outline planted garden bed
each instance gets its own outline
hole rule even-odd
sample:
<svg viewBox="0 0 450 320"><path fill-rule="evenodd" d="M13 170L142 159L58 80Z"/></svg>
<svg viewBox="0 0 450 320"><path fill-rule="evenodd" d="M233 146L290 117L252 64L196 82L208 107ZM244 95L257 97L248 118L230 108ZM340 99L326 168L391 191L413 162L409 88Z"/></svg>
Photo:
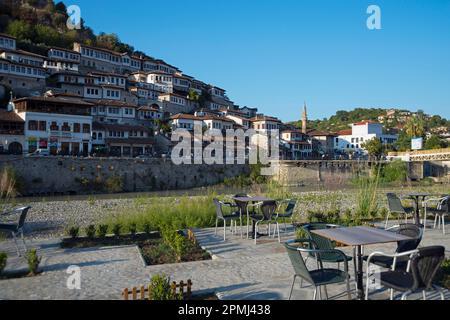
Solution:
<svg viewBox="0 0 450 320"><path fill-rule="evenodd" d="M144 233L121 235L117 236L113 235L101 237L75 237L63 239L61 244L62 248L85 248L132 245L137 245L146 264L151 265L169 264L174 263L210 260L211 258L210 254L199 246L194 239L188 239L183 232L175 232L175 240L166 239L170 237L161 237L160 232L153 232L149 233Z"/></svg>

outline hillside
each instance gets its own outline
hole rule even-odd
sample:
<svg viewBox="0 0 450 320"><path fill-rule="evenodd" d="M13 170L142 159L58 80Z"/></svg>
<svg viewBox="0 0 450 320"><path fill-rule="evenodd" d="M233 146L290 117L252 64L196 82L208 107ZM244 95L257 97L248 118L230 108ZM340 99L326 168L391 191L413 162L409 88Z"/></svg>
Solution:
<svg viewBox="0 0 450 320"><path fill-rule="evenodd" d="M123 43L116 34L109 34L101 33L97 35L82 21L82 28L79 30L69 30L66 25L68 17L65 4L61 2L56 3L52 0L2 0L0 3L0 32L9 34L17 38L17 44L18 48L40 54L46 54L47 47L51 46L55 46L69 49L73 49L73 43L78 42L120 52L143 54L142 52L136 51L133 46Z"/></svg>
<svg viewBox="0 0 450 320"><path fill-rule="evenodd" d="M450 128L450 121L438 115L425 115L421 110L416 113L401 109L389 110L378 108L357 108L351 111L337 111L335 115L321 120L312 120L308 121L308 128L315 129L323 131L336 132L341 130L348 129L351 124L364 120L380 121L380 116L387 129L395 128L399 129L403 128L406 123L411 116L417 115L424 118L425 128L428 132L429 131L435 128L444 127ZM301 121L291 123L297 127L301 128Z"/></svg>

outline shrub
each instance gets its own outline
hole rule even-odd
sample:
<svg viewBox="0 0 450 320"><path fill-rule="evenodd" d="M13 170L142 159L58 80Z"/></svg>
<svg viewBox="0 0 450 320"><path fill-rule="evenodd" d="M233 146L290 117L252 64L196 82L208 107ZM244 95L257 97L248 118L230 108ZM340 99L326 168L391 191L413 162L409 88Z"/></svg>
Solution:
<svg viewBox="0 0 450 320"><path fill-rule="evenodd" d="M178 262L181 262L183 256L186 254L187 250L187 241L185 237L177 233L176 234L173 240L172 248L174 251L177 257Z"/></svg>
<svg viewBox="0 0 450 320"><path fill-rule="evenodd" d="M143 225L143 231L148 235L150 234L152 230L151 229L151 224L149 222L145 222Z"/></svg>
<svg viewBox="0 0 450 320"><path fill-rule="evenodd" d="M401 160L395 160L383 166L382 170L381 171L381 181L384 182L388 183L393 182L405 182L407 178L408 172L407 163Z"/></svg>
<svg viewBox="0 0 450 320"><path fill-rule="evenodd" d="M78 238L80 229L79 226L73 225L66 227L66 234L69 236L73 239L74 239Z"/></svg>
<svg viewBox="0 0 450 320"><path fill-rule="evenodd" d="M137 230L137 226L136 223L132 223L128 226L130 227L128 228L130 233L132 236L136 235Z"/></svg>
<svg viewBox="0 0 450 320"><path fill-rule="evenodd" d="M149 293L152 300L162 301L163 300L181 300L180 296L173 293L170 282L170 278L164 275L156 275L151 278L151 281L149 287Z"/></svg>
<svg viewBox="0 0 450 320"><path fill-rule="evenodd" d="M26 258L28 265L29 270L31 275L36 275L37 273L38 268L42 258L37 255L37 250L35 249L29 249L26 254Z"/></svg>
<svg viewBox="0 0 450 320"><path fill-rule="evenodd" d="M186 252L187 248L186 238L178 233L175 229L170 226L165 225L161 229L161 235L163 239L164 243L166 243L174 252L176 255L178 263L179 262L181 261L182 257Z"/></svg>
<svg viewBox="0 0 450 320"><path fill-rule="evenodd" d="M85 228L85 231L86 235L89 239L93 239L95 237L96 231L95 226L93 225L89 225L89 226Z"/></svg>
<svg viewBox="0 0 450 320"><path fill-rule="evenodd" d="M108 230L108 225L99 225L97 229L97 234L99 238L105 238L107 234Z"/></svg>
<svg viewBox="0 0 450 320"><path fill-rule="evenodd" d="M111 193L115 193L122 192L123 190L123 181L122 177L118 176L111 176L113 177L109 177L106 181L105 184L107 191Z"/></svg>
<svg viewBox="0 0 450 320"><path fill-rule="evenodd" d="M7 259L7 254L3 252L0 252L0 276L1 274L5 268L6 267Z"/></svg>
<svg viewBox="0 0 450 320"><path fill-rule="evenodd" d="M121 234L122 225L119 223L115 223L117 224L114 224L112 229L113 233L116 237L119 237Z"/></svg>
<svg viewBox="0 0 450 320"><path fill-rule="evenodd" d="M6 166L1 170L0 175L0 197L8 200L8 199L16 197L20 192L20 188L21 190L23 185L21 177L17 173L12 167Z"/></svg>

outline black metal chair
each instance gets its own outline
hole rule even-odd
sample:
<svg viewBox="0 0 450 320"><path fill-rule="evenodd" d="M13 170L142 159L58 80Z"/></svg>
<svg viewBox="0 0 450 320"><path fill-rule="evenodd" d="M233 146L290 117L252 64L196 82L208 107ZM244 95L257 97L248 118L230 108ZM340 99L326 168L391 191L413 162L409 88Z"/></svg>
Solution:
<svg viewBox="0 0 450 320"><path fill-rule="evenodd" d="M428 200L424 202L424 216L423 223L426 228L428 214L434 215L434 229L442 226L442 230L444 235L446 234L445 227L445 218L450 212L450 196L444 196L446 197L428 199ZM432 203L436 203L436 207L429 206Z"/></svg>
<svg viewBox="0 0 450 320"><path fill-rule="evenodd" d="M267 201L259 204L261 214L255 214L250 217L254 223L254 235L255 245L257 242L258 226L260 223L267 222L268 224L268 235L270 236L271 233L270 228L271 223L274 222L275 224L274 236L276 231L278 234L278 239L280 243L281 241L279 229L279 225L274 218L277 207L277 201Z"/></svg>
<svg viewBox="0 0 450 320"><path fill-rule="evenodd" d="M18 256L22 256L21 255L17 241L17 237L20 233L25 250L27 250L27 248L24 237L24 227L26 218L28 213L31 208L32 207L21 207L23 208L19 208L15 209L9 213L6 214L9 215L15 215L15 214L19 215L19 219L17 223L4 223L0 224L0 231L3 231L12 234L15 244L17 250Z"/></svg>
<svg viewBox="0 0 450 320"><path fill-rule="evenodd" d="M244 202L235 200L233 201L236 203L231 205L235 208L237 208L241 215L241 216L249 214L247 213L248 205L249 205L248 202ZM237 194L233 196L234 200L236 198L247 198L251 197L247 194ZM249 226L248 228L249 222L249 218L247 218L247 236L248 238L249 230ZM241 231L241 238L243 238L243 234Z"/></svg>
<svg viewBox="0 0 450 320"><path fill-rule="evenodd" d="M408 223L408 215L412 215L414 211L414 209L409 207L404 207L401 202L401 200L396 194L392 193L387 193L388 207L388 211L386 219L385 228L386 229L388 228L388 224L390 215L392 214L396 214L402 216L402 214L405 218L405 223Z"/></svg>
<svg viewBox="0 0 450 320"><path fill-rule="evenodd" d="M350 278L348 270L348 263L343 252L335 249L331 250L321 250L315 249L316 245L312 239L299 239L297 240L288 241L285 245L289 257L295 272L294 277L289 296L289 301L291 298L297 276L298 277L314 286L314 300L316 300L318 291L320 299L322 299L321 287L324 287L325 295L328 300L327 285L336 284L346 282L347 295L349 300L351 299L350 284ZM328 254L340 255L344 263L344 271L328 268L323 268L321 257ZM314 270L309 270L304 259L302 253L308 256L313 255L316 257L318 264L318 268Z"/></svg>
<svg viewBox="0 0 450 320"><path fill-rule="evenodd" d="M422 292L424 301L426 298L426 291L439 291L442 300L445 300L444 292L432 283L441 265L445 258L445 247L441 246L433 246L428 247L421 248L410 254L409 266L406 271L397 270L393 270L382 272L377 275L380 280L381 285L391 289L391 299L393 299L392 290L403 292L402 300L406 300L408 295L419 292ZM368 289L366 292L366 299L368 299Z"/></svg>
<svg viewBox="0 0 450 320"><path fill-rule="evenodd" d="M242 237L242 217L240 213L241 212L232 212L231 214L225 215L223 212L223 206L230 206L225 203L220 201L217 199L213 199L216 210L216 216L215 233L217 236L218 224L219 220L223 220L224 225L223 229L224 233L224 241L226 241L226 232L227 222L230 221L230 225L232 232L233 230L233 222L234 220L236 224L235 227L235 233L237 230L237 224L236 220L240 220L241 235Z"/></svg>
<svg viewBox="0 0 450 320"><path fill-rule="evenodd" d="M291 224L293 224L293 221L294 211L297 204L297 200L281 200L280 202L279 200L279 205L277 211L282 207L281 206L288 204L287 205L284 211L285 212L277 212L276 215L275 220L277 223L279 219L283 221L285 232L287 232L286 218L291 220Z"/></svg>
<svg viewBox="0 0 450 320"><path fill-rule="evenodd" d="M400 224L402 225L395 226L388 229L389 231L406 236L411 237L411 240L405 240L397 242L397 248L394 254L388 254L381 252L372 253L370 256L364 256L363 259L370 265L371 263L383 268L394 268L399 269L406 270L407 264L409 259L408 255L403 255L403 253L412 251L417 249L422 240L423 234L423 227L415 224Z"/></svg>

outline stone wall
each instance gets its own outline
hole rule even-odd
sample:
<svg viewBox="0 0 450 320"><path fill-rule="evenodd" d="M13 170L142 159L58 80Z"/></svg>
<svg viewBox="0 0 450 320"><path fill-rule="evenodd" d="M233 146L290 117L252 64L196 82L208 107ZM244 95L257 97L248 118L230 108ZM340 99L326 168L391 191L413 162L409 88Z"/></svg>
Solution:
<svg viewBox="0 0 450 320"><path fill-rule="evenodd" d="M278 175L274 178L283 185L296 186L318 184L333 184L338 185L348 183L354 176L360 172L370 173L370 168L376 163L368 162L344 161L286 161L281 163Z"/></svg>
<svg viewBox="0 0 450 320"><path fill-rule="evenodd" d="M35 158L31 157L9 157L1 156L0 161L0 168L8 165L14 168L23 181L22 195L84 194L112 192L135 192L169 190L176 190L213 185L223 182L224 178L236 176L248 172L249 168L245 165L216 165L212 166L204 165L185 165L175 166L170 159L115 159L111 158L93 159L87 159L64 157Z"/></svg>
<svg viewBox="0 0 450 320"><path fill-rule="evenodd" d="M371 174L371 169L377 162L363 161L362 162L356 161L282 161L279 170L279 172L275 179L284 185L293 186L317 184L339 185L347 183L359 173ZM437 181L450 181L450 162L446 161L429 161L425 162L408 162L408 179L412 181L418 181L430 176Z"/></svg>

